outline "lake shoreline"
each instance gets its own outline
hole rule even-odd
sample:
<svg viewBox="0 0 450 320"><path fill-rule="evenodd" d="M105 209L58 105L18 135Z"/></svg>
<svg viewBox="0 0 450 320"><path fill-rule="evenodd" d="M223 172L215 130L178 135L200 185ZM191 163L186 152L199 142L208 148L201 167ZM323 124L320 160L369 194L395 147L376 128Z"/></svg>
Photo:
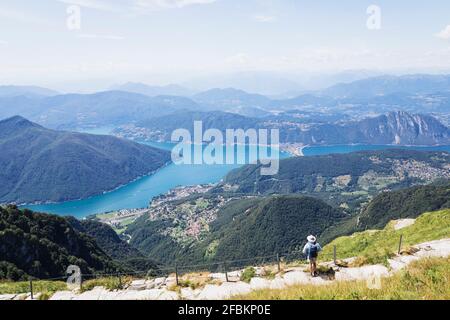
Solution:
<svg viewBox="0 0 450 320"><path fill-rule="evenodd" d="M108 192L85 199L75 200L49 204L50 203L43 203L36 205L29 205L21 206L35 211L46 212L62 215L72 215L80 218L84 218L90 215L97 214L124 209L131 209L147 207L152 199L169 191L177 187L187 187L195 185L217 183L221 181L231 170L241 167L241 165L215 165L211 166L203 165L191 165L177 166L170 163L165 166L160 168L152 175L139 178L135 181ZM428 151L441 151L450 152L450 146L445 145L441 146L428 146L424 147L418 146L409 147L405 146L389 145L340 145L338 146L302 146L301 150L304 156L317 156L336 153L342 153L359 152L363 151L392 149L396 147L403 149L419 149L419 151L424 148ZM282 159L293 157L290 153L282 152Z"/></svg>
<svg viewBox="0 0 450 320"><path fill-rule="evenodd" d="M126 183L124 183L119 186L109 190L102 191L101 193L97 193L93 195L83 198L74 199L61 201L40 201L29 203L13 204L18 206L20 208L28 206L51 205L55 205L68 202L73 202L78 201L87 200L114 192L119 190L123 188L132 183L140 180L154 175L168 166L172 164L172 161L168 161L167 163L155 170L154 170L147 174L141 175Z"/></svg>

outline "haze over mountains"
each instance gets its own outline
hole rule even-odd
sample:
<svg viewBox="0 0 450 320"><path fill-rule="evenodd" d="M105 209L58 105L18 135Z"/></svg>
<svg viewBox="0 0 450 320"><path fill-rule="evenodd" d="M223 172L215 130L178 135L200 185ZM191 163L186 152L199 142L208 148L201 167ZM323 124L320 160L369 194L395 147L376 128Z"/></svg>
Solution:
<svg viewBox="0 0 450 320"><path fill-rule="evenodd" d="M400 77L390 76L383 76L365 79L350 83L342 84L338 84L322 91L322 94L336 98L355 97L353 98L387 95L397 93L420 94L448 91L450 90L450 75L408 75Z"/></svg>
<svg viewBox="0 0 450 320"><path fill-rule="evenodd" d="M365 118L369 114L378 114L394 111L406 111L412 113L432 113L440 117L446 124L450 123L450 75L410 75L408 76L382 76L360 80L354 82L338 84L323 90L300 94L288 99L275 99L270 97L233 88L216 88L201 92L196 92L178 85L159 86L150 86L138 83L130 83L113 87L117 90L88 94L67 94L57 95L52 91L39 88L15 87L0 87L0 119L18 114L47 127L73 129L79 127L113 125L121 125L166 115L182 110L197 111L221 111L262 118L283 112L296 110L321 114L345 115L357 119Z"/></svg>
<svg viewBox="0 0 450 320"><path fill-rule="evenodd" d="M198 105L194 102L184 97L170 96L165 96L151 97L139 94L120 91L109 91L92 94L69 94L33 99L31 99L21 96L13 98L0 99L0 117L4 118L18 114L51 128L76 128L80 126L111 125L115 125L144 118L149 118L171 113L181 109L199 109Z"/></svg>
<svg viewBox="0 0 450 320"><path fill-rule="evenodd" d="M170 159L170 154L166 151L109 136L101 136L52 130L44 128L21 117L17 116L0 121L0 165L2 169L0 173L0 203L9 202L23 203L51 201L60 201L84 198L114 189L139 177L150 173L165 165Z"/></svg>
<svg viewBox="0 0 450 320"><path fill-rule="evenodd" d="M124 91L133 93L137 93L153 97L162 95L179 96L191 96L194 92L194 91L185 87L179 85L173 84L162 86L152 86L141 83L130 82L125 84L112 86L110 89L113 91Z"/></svg>
<svg viewBox="0 0 450 320"><path fill-rule="evenodd" d="M297 109L304 111L312 111L326 113L344 113L359 116L369 113L382 113L399 110L416 113L431 113L448 114L450 110L450 75L409 75L405 76L382 76L334 85L327 89L299 94L289 99L277 99L231 87L221 89L216 87L199 93L178 85L158 86L150 86L139 83L130 83L114 86L112 91L107 91L91 94L59 94L50 90L34 87L0 86L0 119L19 114L48 127L72 128L80 125L101 125L107 123L122 124L140 119L160 116L185 109L195 111L207 111L218 110L250 116L264 117L275 112Z"/></svg>
<svg viewBox="0 0 450 320"><path fill-rule="evenodd" d="M59 93L55 91L45 88L34 86L16 86L11 85L7 86L0 86L0 97L14 97L21 96L36 97L43 96L41 97L58 95Z"/></svg>

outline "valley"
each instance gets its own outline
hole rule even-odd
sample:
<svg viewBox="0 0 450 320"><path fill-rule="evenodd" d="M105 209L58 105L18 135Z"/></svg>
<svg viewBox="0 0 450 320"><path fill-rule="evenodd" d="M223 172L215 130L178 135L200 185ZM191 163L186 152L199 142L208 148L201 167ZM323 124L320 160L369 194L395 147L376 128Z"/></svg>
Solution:
<svg viewBox="0 0 450 320"><path fill-rule="evenodd" d="M214 183L218 183L231 171L238 168L238 165L217 165L213 166L203 165L184 165L180 166L168 165L150 176L143 177L120 188L114 191L82 200L46 204L26 205L25 207L36 211L53 213L63 215L71 215L81 218L86 217L90 215L126 209L147 208L154 197L165 194L171 190L180 186L186 186L188 191L190 186ZM398 147L394 146L368 145L342 145L336 146L304 147L302 150L306 157L336 153L344 154L357 151L372 150L397 149ZM437 146L433 147L400 147L402 149L410 150L429 151L437 151L450 152L450 146ZM149 144L159 148L170 149L171 144L151 143ZM280 152L281 159L291 156L286 152Z"/></svg>
<svg viewBox="0 0 450 320"><path fill-rule="evenodd" d="M261 318L280 318L279 311L289 311L278 300L408 300L450 300L450 1L420 3L383 0L373 4L357 0L326 4L322 1L128 0L54 0L48 1L0 0L0 117L0 315L6 314L3 300L181 300L174 304L140 301L146 312L171 317L193 315L212 317L257 315ZM215 307L206 302L196 307L190 300L270 300L266 303L224 302ZM311 308L316 315L337 317L337 308ZM115 308L116 317L129 318L131 309ZM26 309L10 303L14 316ZM292 306L297 313L305 311L302 301Z"/></svg>

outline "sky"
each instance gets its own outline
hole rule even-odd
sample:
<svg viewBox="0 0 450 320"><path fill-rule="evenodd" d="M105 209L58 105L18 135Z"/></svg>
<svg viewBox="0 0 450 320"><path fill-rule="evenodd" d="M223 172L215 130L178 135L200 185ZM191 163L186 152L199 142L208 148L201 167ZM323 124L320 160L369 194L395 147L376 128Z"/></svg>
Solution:
<svg viewBox="0 0 450 320"><path fill-rule="evenodd" d="M0 0L0 84L28 84L57 87L96 86L131 81L140 81L152 84L167 84L201 76L246 71L265 71L291 73L301 72L326 73L348 70L374 70L386 72L448 72L450 68L450 2L446 0L425 1L413 0L346 0L342 1L328 0L86 0Z"/></svg>

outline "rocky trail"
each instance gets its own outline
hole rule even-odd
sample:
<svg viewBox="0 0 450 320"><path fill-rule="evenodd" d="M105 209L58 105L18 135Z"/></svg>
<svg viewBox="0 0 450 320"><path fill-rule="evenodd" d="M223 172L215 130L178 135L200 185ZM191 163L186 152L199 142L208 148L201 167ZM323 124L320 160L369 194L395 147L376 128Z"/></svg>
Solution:
<svg viewBox="0 0 450 320"><path fill-rule="evenodd" d="M144 279L131 282L125 289L110 291L102 287L96 287L92 290L81 293L77 290L56 292L49 300L219 300L228 299L234 296L246 294L259 289L281 289L294 285L325 285L337 281L354 281L359 280L368 281L390 276L404 268L412 262L425 258L436 257L450 257L450 239L443 239L415 245L410 255L398 255L388 260L389 267L382 265L371 265L359 267L344 267L335 265L331 262L321 263L321 268L331 270L315 278L311 277L304 266L286 268L271 279L265 278L263 274L265 268L255 267L256 275L249 283L239 280L243 270L228 273L228 282L226 282L226 276L222 273L207 274L210 282L198 289L193 289L189 287L176 289L176 277L167 277L148 280ZM9 295L0 295L0 300L30 300L30 294L23 294L17 295L11 294ZM344 263L352 262L353 258L343 260ZM36 293L35 299L40 296Z"/></svg>

